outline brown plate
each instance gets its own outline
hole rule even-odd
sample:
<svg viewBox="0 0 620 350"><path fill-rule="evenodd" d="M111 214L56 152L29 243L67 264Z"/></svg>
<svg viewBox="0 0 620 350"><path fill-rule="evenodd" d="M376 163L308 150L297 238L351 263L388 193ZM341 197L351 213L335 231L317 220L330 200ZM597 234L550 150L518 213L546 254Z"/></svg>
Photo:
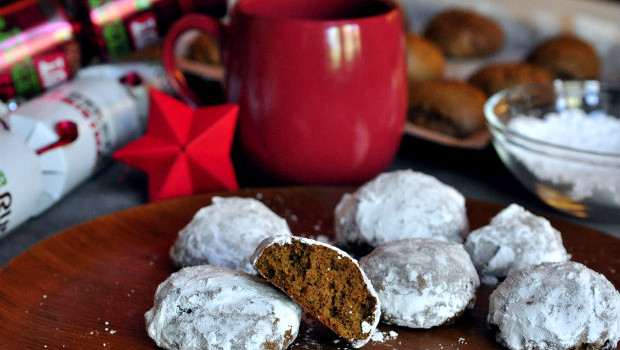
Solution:
<svg viewBox="0 0 620 350"><path fill-rule="evenodd" d="M465 138L458 138L445 134L418 126L408 121L405 123L404 134L446 146L458 148L480 150L488 146L492 138L490 133L486 127L483 129Z"/></svg>
<svg viewBox="0 0 620 350"><path fill-rule="evenodd" d="M156 286L175 270L168 256L168 251L178 232L199 208L210 203L210 194L145 205L94 220L67 230L40 243L8 263L0 272L0 349L156 349L155 343L145 333L143 314L151 307ZM332 211L342 194L351 188L321 187L295 188L265 189L223 193L222 196L249 196L258 198L287 220L294 234L332 235ZM423 331L380 326L384 332L393 329L398 333L396 339L369 343L366 348L389 349L501 349L487 331L485 322L490 288L482 287L479 291L477 305L452 325ZM553 225L563 233L565 245L574 259L605 275L618 289L620 281L620 240L599 232L565 221L549 218ZM334 349L346 347L345 343L319 327L304 327L292 349ZM467 204L471 227L476 228L487 223L503 206L468 199Z"/></svg>

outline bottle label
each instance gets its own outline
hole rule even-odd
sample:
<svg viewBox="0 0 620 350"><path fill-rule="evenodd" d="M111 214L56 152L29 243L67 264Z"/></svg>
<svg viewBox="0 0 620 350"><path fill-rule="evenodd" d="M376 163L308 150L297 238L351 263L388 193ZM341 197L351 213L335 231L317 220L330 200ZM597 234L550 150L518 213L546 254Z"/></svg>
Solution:
<svg viewBox="0 0 620 350"><path fill-rule="evenodd" d="M87 125L91 129L95 139L97 154L97 163L100 163L102 155L107 155L112 152L113 142L107 123L105 123L103 113L98 103L78 91L60 91L59 89L58 93L53 92L43 97L63 102L73 107L74 111L84 119L88 121Z"/></svg>
<svg viewBox="0 0 620 350"><path fill-rule="evenodd" d="M1 237L8 232L10 220L12 200L12 195L8 188L8 180L6 174L0 168L0 237ZM0 124L0 130L3 130L3 125L5 124ZM0 132L0 136L2 135Z"/></svg>
<svg viewBox="0 0 620 350"><path fill-rule="evenodd" d="M135 138L139 135L141 128L139 123L135 101L124 86L115 80L90 78L87 77L75 80L68 84L64 85L41 96L36 108L42 108L45 104L50 105L61 103L70 106L70 109L63 109L63 114L48 115L49 120L71 120L79 125L83 136L89 135L94 143L94 168L96 168L110 156L118 147ZM25 106L19 107L23 114ZM105 95L99 92L106 91Z"/></svg>
<svg viewBox="0 0 620 350"><path fill-rule="evenodd" d="M10 221L9 220L11 212L12 198L11 192L5 190L4 191L2 187L7 184L5 175L0 170L0 181L4 181L4 183L0 182L0 236L3 236L8 230Z"/></svg>

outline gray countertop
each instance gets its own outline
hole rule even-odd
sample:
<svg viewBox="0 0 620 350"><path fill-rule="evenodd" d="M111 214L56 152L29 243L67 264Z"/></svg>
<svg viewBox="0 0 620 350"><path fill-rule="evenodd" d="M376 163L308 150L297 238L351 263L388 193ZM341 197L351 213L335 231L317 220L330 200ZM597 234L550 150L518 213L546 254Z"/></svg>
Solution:
<svg viewBox="0 0 620 350"><path fill-rule="evenodd" d="M525 189L504 167L491 147L481 150L465 150L441 146L405 135L397 156L388 170L411 169L429 174L456 188L469 198L504 204L517 203L532 211L548 216L555 216L620 237L620 215L615 218L616 222L595 222L569 217L548 207ZM121 163L112 162L46 212L28 221L4 238L0 238L0 266L4 266L9 261L32 246L45 239L68 228L104 215L147 203L147 180L146 175ZM239 183L242 188L284 186L288 185L258 173L240 154L239 150L233 150L233 157Z"/></svg>

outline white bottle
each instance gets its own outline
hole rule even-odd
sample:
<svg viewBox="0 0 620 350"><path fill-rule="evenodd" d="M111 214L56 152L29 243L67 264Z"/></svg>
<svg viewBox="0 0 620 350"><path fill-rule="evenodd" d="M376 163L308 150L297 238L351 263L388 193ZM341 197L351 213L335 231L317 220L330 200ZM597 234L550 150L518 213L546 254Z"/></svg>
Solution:
<svg viewBox="0 0 620 350"><path fill-rule="evenodd" d="M148 95L144 85L128 86L122 83L118 79L109 77L83 76L75 79L23 104L5 118L11 131L21 136L31 150L38 154L44 187L43 193L34 212L38 214L48 208L94 173L114 151L142 134L146 124L146 111Z"/></svg>

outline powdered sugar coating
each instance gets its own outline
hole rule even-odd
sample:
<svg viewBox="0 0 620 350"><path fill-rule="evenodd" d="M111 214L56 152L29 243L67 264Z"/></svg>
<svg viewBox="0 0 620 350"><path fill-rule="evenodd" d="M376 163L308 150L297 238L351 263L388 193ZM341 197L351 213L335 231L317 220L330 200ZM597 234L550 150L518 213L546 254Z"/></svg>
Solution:
<svg viewBox="0 0 620 350"><path fill-rule="evenodd" d="M249 260L256 246L267 237L278 234L291 236L291 232L285 220L277 215L261 202L252 198L228 197L230 198L214 197L211 205L201 208L195 215L189 224L179 232L179 237L170 251L170 256L177 266L189 266L207 264L225 267L250 273L255 272Z"/></svg>
<svg viewBox="0 0 620 350"><path fill-rule="evenodd" d="M301 309L296 303L263 280L242 272L206 265L184 268L173 274L158 286L155 296L154 305L145 315L147 332L157 345L166 349L285 349L296 338L301 318Z"/></svg>
<svg viewBox="0 0 620 350"><path fill-rule="evenodd" d="M361 267L367 273L379 295L382 307L382 320L387 323L413 328L429 328L444 324L462 313L465 309L473 307L476 291L480 283L477 273L468 255L460 243L446 242L423 238L409 238L382 245L360 260Z"/></svg>
<svg viewBox="0 0 620 350"><path fill-rule="evenodd" d="M267 238L260 243L257 248L251 259L253 265L255 265L265 249L274 245L282 245L291 244L296 241L306 245L316 245L325 247L334 251L338 254L339 259L346 259L352 262L359 270L369 293L373 296L376 301L375 307L373 311L373 323L371 324L365 321L362 322L363 333L367 333L367 337L364 339L348 339L349 343L355 348L358 348L364 345L369 341L381 318L381 308L380 299L371 282L371 281L360 266L357 260L353 258L346 252L336 247L326 243L308 238L297 236L285 236L274 236Z"/></svg>
<svg viewBox="0 0 620 350"><path fill-rule="evenodd" d="M498 327L497 340L512 350L529 349L615 349L620 337L620 294L604 276L578 263L569 261L568 262L546 263L516 271L507 277L490 296L489 314L487 319L490 324Z"/></svg>
<svg viewBox="0 0 620 350"><path fill-rule="evenodd" d="M503 278L513 271L544 262L556 262L569 260L570 256L563 245L560 232L553 228L547 219L534 215L517 204L512 204L495 216L488 225L471 232L464 245L484 283L497 284L499 278Z"/></svg>
<svg viewBox="0 0 620 350"><path fill-rule="evenodd" d="M382 174L365 184L352 194L345 194L335 209L335 236L337 244L367 244L374 247L399 239L414 237L433 238L446 241L462 242L462 235L468 230L468 223L465 210L465 199L458 191L431 176L409 170L402 170Z"/></svg>

